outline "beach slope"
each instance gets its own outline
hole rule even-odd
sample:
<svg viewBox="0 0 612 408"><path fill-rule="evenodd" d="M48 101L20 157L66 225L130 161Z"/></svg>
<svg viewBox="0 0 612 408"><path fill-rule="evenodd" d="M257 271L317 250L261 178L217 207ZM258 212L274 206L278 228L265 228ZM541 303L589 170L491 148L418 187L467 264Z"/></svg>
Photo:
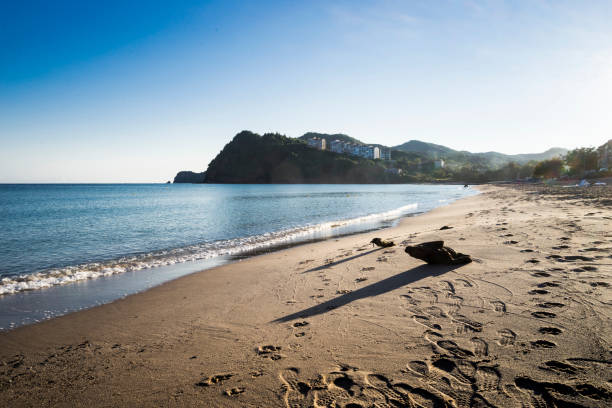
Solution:
<svg viewBox="0 0 612 408"><path fill-rule="evenodd" d="M483 187L480 195L467 198L418 216L406 218L395 228L299 246L197 273L103 306L0 334L0 399L5 406L184 406L245 407L494 406L610 406L612 402L610 343L611 337L612 210L602 196L588 197L514 188ZM461 266L428 266L404 253L404 246L432 240L444 240L446 245L472 256L475 262ZM396 247L381 249L368 244L374 236L395 241Z"/></svg>

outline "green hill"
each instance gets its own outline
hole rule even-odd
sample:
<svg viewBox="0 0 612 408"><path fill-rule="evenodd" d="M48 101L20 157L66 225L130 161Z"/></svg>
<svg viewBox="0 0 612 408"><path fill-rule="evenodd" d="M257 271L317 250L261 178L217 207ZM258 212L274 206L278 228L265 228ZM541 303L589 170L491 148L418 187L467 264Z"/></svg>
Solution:
<svg viewBox="0 0 612 408"><path fill-rule="evenodd" d="M248 131L242 131L234 137L210 163L206 172L206 183L386 183L400 180L396 177L385 172L385 168L381 162L331 152L312 149L301 139L291 138L278 134L266 134L262 136Z"/></svg>
<svg viewBox="0 0 612 408"><path fill-rule="evenodd" d="M567 153L567 149L559 148L552 148L542 153L522 154L511 155L495 152L473 153L466 151L459 151L440 145L414 140L393 147L392 149L406 152L419 153L433 159L437 158L441 158L452 164L460 165L468 162L479 161L485 166L493 168L498 168L512 162L520 164L524 164L530 161L539 161L561 156Z"/></svg>
<svg viewBox="0 0 612 408"><path fill-rule="evenodd" d="M306 141L311 138L315 137L325 139L327 145L335 140L339 140L343 142L353 143L360 145L366 144L361 141L344 134L329 134L313 132L308 132L298 138L301 140Z"/></svg>
<svg viewBox="0 0 612 408"><path fill-rule="evenodd" d="M459 153L459 152L448 147L431 143L424 142L417 140L411 140L407 142L397 146L392 147L393 150L397 150L406 152L421 153L431 157L445 156L452 155Z"/></svg>

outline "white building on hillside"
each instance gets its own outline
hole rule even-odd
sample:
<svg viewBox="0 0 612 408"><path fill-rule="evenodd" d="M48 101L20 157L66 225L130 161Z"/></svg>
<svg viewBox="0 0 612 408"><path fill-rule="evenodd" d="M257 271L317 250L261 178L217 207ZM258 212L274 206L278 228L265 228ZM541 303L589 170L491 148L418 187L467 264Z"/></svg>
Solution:
<svg viewBox="0 0 612 408"><path fill-rule="evenodd" d="M379 159L380 157L380 151L379 147L362 145L363 146L359 146L359 156L369 159Z"/></svg>
<svg viewBox="0 0 612 408"><path fill-rule="evenodd" d="M313 137L313 138L308 139L307 144L311 147L320 150L325 150L326 148L326 140L322 138Z"/></svg>
<svg viewBox="0 0 612 408"><path fill-rule="evenodd" d="M444 160L440 159L434 161L434 167L437 169L443 168L445 167L445 163Z"/></svg>
<svg viewBox="0 0 612 408"><path fill-rule="evenodd" d="M343 142L339 140L335 140L331 142L330 143L330 151L338 153L344 153L344 142Z"/></svg>
<svg viewBox="0 0 612 408"><path fill-rule="evenodd" d="M370 159L380 159L380 150L377 146L362 145L354 144L356 143L344 142L339 140L335 140L330 143L330 148L329 150L336 153L353 155Z"/></svg>

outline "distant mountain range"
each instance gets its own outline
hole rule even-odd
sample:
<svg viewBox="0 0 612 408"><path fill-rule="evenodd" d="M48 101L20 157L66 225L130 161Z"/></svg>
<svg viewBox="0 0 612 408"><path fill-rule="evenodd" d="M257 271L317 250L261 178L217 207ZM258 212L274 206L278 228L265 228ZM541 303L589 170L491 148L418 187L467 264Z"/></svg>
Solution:
<svg viewBox="0 0 612 408"><path fill-rule="evenodd" d="M447 160L464 161L471 157L474 158L480 158L486 160L488 165L492 167L498 167L511 162L522 164L532 161L539 161L561 156L567 153L567 149L556 147L551 148L544 152L540 153L533 153L510 155L492 151L481 153L474 153L466 151L458 151L442 145L415 140L411 140L400 145L389 147L378 144L370 144L375 146L408 153L415 153L431 159L436 159L441 158ZM338 140L358 144L367 144L359 140L344 134L330 134L309 132L298 138L302 140L307 140L313 137L325 139L328 144L334 140Z"/></svg>
<svg viewBox="0 0 612 408"><path fill-rule="evenodd" d="M519 164L523 164L530 161L538 161L545 160L564 155L569 151L567 149L556 147L551 148L541 153L533 153L510 155L497 152L472 153L467 151L459 151L440 145L414 140L402 144L391 148L397 150L408 152L414 152L423 153L431 157L437 157L450 159L468 156L480 157L489 161L491 166L499 166L511 162L515 162Z"/></svg>

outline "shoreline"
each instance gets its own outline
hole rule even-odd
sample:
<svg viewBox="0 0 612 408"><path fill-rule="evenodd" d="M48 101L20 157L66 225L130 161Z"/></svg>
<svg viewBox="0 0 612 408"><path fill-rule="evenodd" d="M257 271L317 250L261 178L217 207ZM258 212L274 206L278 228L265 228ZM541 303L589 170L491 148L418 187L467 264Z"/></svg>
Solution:
<svg viewBox="0 0 612 408"><path fill-rule="evenodd" d="M603 407L610 401L610 383L600 380L608 369L610 336L610 265L593 257L608 257L612 236L606 235L610 209L585 207L551 197L533 197L521 191L485 186L480 194L455 201L415 217L404 217L397 226L374 232L382 238L396 240L397 248L375 249L370 246L371 232L300 245L191 274L105 305L0 333L0 397L13 405L168 406L193 406L204 402L211 406L322 406L323 401L366 405L380 400L417 401L461 406L461 401L484 401L502 407L539 397L546 403L562 400ZM474 263L458 268L427 266L403 253L403 244L444 238L447 245L473 256ZM574 391L561 396L546 390L554 382ZM581 394L580 384L589 384L590 396ZM584 258L559 262L567 254ZM568 249L552 249L565 241ZM439 231L444 224L454 228Z"/></svg>
<svg viewBox="0 0 612 408"><path fill-rule="evenodd" d="M98 262L66 267L58 269L84 269L89 274L87 266L91 264L96 267L93 278L82 277L64 284L53 283L48 287L44 286L32 289L20 289L16 292L0 295L0 307L7 312L0 320L0 332L9 331L21 326L33 324L113 302L119 299L139 293L183 276L255 256L268 254L297 246L387 229L396 225L405 217L417 216L430 210L426 204L423 210L414 203L384 212L351 218L324 222L320 224L294 228L263 234L253 237L237 238L219 242L230 242L242 239L247 241L256 240L247 244L253 248L239 250L219 248L220 254L209 258L182 261L166 265L163 262L154 267L113 272L108 276L97 266ZM153 257L156 253L171 252L187 249L198 245L189 245L184 247L155 251L150 253L125 255L129 258L138 258L148 254ZM388 218L391 214L412 211L407 207L414 208L414 212L405 213L398 218ZM71 304L64 301L64 297L75 298L75 302ZM456 199L450 198L440 203L442 207ZM53 269L42 273L51 275L54 280ZM116 263L120 261L109 260L101 263ZM79 295L69 293L72 287ZM137 274L142 280L142 284L138 285ZM257 241L267 236L269 241ZM31 310L31 312L19 313L19 310ZM16 282L20 281L24 275L20 275ZM110 293L111 288L115 288L115 293Z"/></svg>
<svg viewBox="0 0 612 408"><path fill-rule="evenodd" d="M395 226L382 226L378 228L367 229L363 231L345 233L324 238L313 238L302 241L298 241L258 248L237 254L221 255L213 258L161 266L143 270L129 271L119 274L87 280L77 281L62 285L57 285L47 288L0 295L0 306L4 306L2 296L6 296L5 300L12 300L18 297L23 298L24 302L16 302L26 304L30 295L51 295L52 299L58 297L57 291L65 292L74 289L73 285L90 284L104 285L103 281L107 279L118 280L124 280L128 276L133 274L148 273L146 277L140 276L148 281L152 280L156 282L139 289L130 289L127 294L114 296L110 295L111 299L107 301L93 301L73 306L72 310L37 320L30 318L23 318L21 324L11 324L4 326L0 326L0 334L14 330L21 327L37 324L74 313L78 313L89 309L110 304L121 299L139 294L181 278L252 258L271 254L296 247L363 234L367 234L392 228ZM177 275L172 273L168 276L157 277L149 275L159 276L166 269L174 270L182 268L189 271ZM394 224L400 223L403 218L408 218L424 214L420 213L408 214L393 221ZM203 264L209 264L212 266L202 267ZM139 279L129 276L129 280ZM113 282L115 287L121 282ZM45 292L46 291L53 291L53 293Z"/></svg>
<svg viewBox="0 0 612 408"><path fill-rule="evenodd" d="M350 218L339 218L328 221L321 220L317 223L277 228L270 231L235 236L231 238L222 238L165 248L145 250L123 254L116 254L109 258L82 260L75 259L72 263L60 263L56 266L46 266L38 270L3 276L0 285L0 296L46 289L66 284L82 282L101 277L117 276L124 273L188 263L209 260L221 257L232 257L247 253L264 251L268 248L282 247L326 239L335 236L343 236L387 227L387 224L395 222L405 215L411 215L411 211L423 203L417 202L380 212L375 212ZM425 210L415 212L420 213L430 210L429 205L425 203Z"/></svg>

